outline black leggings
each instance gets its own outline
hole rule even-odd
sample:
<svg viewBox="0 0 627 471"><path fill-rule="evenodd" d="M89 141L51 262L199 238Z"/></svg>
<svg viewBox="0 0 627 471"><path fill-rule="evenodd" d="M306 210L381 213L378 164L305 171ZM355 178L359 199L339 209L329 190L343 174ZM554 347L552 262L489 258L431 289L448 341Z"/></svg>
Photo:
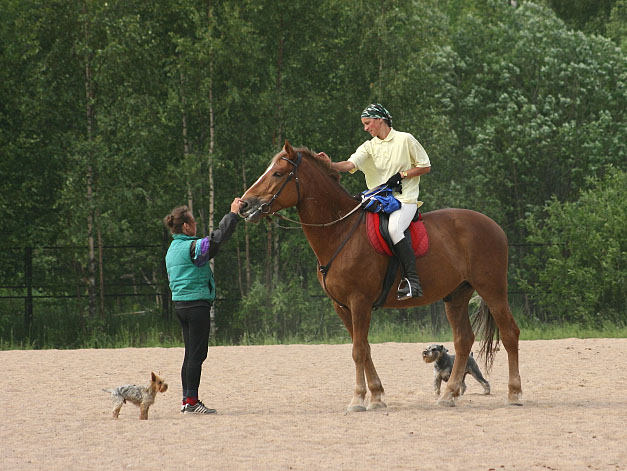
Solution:
<svg viewBox="0 0 627 471"><path fill-rule="evenodd" d="M183 364L181 370L181 377L184 397L198 397L198 392L203 362L207 358L209 334L210 330L210 313L211 303L207 301L179 301L175 303L175 309L177 317L181 325L185 347L185 352Z"/></svg>

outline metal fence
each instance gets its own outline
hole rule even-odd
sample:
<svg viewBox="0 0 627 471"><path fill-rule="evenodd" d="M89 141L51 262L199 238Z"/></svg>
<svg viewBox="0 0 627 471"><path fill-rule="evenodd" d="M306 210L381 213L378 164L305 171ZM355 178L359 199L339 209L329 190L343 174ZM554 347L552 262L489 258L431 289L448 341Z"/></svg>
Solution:
<svg viewBox="0 0 627 471"><path fill-rule="evenodd" d="M26 328L32 325L34 302L46 300L62 300L66 304L71 303L72 308L86 309L89 298L89 287L87 269L87 247L52 246L48 247L37 247L9 248L0 250L0 313L2 313L2 301L24 300L24 323ZM95 289L100 314L140 311L144 309L161 310L163 318L170 319L172 315L172 306L164 261L168 243L160 245L112 245L103 247L105 256ZM532 309L526 292L510 282L510 298L514 300L528 312ZM532 246L540 246L544 244L510 244L510 257L520 264L524 257L525 250ZM436 306L438 312L443 311L442 306ZM10 308L15 313L15 304Z"/></svg>
<svg viewBox="0 0 627 471"><path fill-rule="evenodd" d="M39 300L73 300L78 306L84 306L88 303L90 286L86 269L87 247L75 247L46 246L42 247L7 248L0 250L0 301L24 300L24 323L27 328L32 324L34 303ZM139 246L131 245L103 246L102 250L108 252L97 277L96 296L101 311L110 310L131 309L138 303L123 301L146 299L146 304L161 309L164 317L171 318L171 302L164 261L165 249L159 245ZM123 251L123 256L116 256L116 252ZM116 264L116 260L123 260L122 264Z"/></svg>

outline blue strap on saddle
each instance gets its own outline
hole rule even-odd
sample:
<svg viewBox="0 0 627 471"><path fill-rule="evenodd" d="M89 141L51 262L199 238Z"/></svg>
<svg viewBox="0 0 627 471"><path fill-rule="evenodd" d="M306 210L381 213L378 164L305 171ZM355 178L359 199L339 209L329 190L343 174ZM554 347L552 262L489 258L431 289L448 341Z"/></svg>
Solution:
<svg viewBox="0 0 627 471"><path fill-rule="evenodd" d="M367 211L376 213L381 212L390 214L401 208L401 204L393 195L393 190L389 188L385 183L373 189L364 191L365 192L360 193L362 203L361 204L363 209Z"/></svg>

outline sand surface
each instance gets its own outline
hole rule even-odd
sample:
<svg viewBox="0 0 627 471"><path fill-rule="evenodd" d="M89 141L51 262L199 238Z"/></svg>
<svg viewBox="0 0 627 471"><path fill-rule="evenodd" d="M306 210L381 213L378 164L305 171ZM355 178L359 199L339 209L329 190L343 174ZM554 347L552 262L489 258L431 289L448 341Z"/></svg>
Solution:
<svg viewBox="0 0 627 471"><path fill-rule="evenodd" d="M191 469L240 470L627 470L627 339L570 339L550 341L522 341L520 351L524 407L505 406L507 391L507 354L499 350L489 379L493 394L484 397L481 386L468 376L468 390L453 409L436 405L432 389L432 366L424 364L419 356L425 344L389 343L372 345L372 356L386 391L387 409L349 414L345 412L354 388L354 371L350 345L322 345L211 347L203 372L201 399L219 412L214 416L193 416L180 414L181 389L179 375L183 349L141 349L50 351L0 351L2 369L0 445L0 470L186 470ZM118 420L112 420L110 397L100 389L131 383L145 384L152 370L161 373L169 384L169 391L157 397L146 422L138 420L139 410L131 404L124 405Z"/></svg>

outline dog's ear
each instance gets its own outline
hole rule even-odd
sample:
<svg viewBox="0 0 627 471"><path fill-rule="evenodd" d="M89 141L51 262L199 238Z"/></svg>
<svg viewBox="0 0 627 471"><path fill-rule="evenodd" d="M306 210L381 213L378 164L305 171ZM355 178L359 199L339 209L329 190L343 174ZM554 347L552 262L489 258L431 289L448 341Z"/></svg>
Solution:
<svg viewBox="0 0 627 471"><path fill-rule="evenodd" d="M156 376L154 372L151 372L151 379L154 383L156 380Z"/></svg>

